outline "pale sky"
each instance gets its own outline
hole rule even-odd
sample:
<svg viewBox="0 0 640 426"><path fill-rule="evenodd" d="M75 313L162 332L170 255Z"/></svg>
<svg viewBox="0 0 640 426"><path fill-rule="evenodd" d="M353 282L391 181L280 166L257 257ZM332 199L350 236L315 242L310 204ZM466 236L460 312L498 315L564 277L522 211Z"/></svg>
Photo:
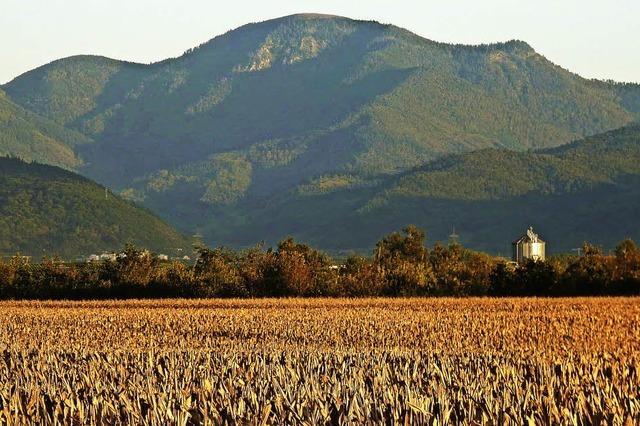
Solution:
<svg viewBox="0 0 640 426"><path fill-rule="evenodd" d="M79 54L95 54L120 59L146 63L180 55L184 51L229 30L245 24L296 13L317 12L390 23L406 28L422 36L436 41L471 44L520 39L527 42L550 60L585 77L640 82L640 0L341 0L237 0L227 1L183 0L0 0L0 83L4 83L24 72L59 58Z"/></svg>

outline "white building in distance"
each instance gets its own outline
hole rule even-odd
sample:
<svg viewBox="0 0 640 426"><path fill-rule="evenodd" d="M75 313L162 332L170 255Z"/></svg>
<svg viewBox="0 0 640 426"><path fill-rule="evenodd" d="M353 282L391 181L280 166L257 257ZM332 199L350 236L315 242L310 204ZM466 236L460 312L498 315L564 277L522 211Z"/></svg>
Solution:
<svg viewBox="0 0 640 426"><path fill-rule="evenodd" d="M526 233L518 239L512 243L513 253L513 261L520 263L528 259L531 259L535 261L545 261L545 247L546 243L534 232L532 227L529 227Z"/></svg>

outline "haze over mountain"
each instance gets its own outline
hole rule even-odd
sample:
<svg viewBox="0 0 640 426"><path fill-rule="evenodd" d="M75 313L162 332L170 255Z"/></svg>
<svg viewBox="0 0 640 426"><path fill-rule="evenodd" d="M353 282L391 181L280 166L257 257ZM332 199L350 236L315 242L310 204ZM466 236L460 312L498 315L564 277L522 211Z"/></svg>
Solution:
<svg viewBox="0 0 640 426"><path fill-rule="evenodd" d="M216 38L178 58L150 65L126 63L100 57L83 56L61 59L20 76L3 87L14 103L34 116L29 123L47 120L85 139L55 138L48 149L28 150L13 143L9 153L61 164L58 141L68 148L65 164L149 207L186 232L202 231L209 242L243 245L262 239L272 242L290 233L331 249L363 248L384 233L409 221L422 224L440 238L453 224L468 231L470 244L495 251L517 231L505 225L503 234L489 231L505 221L496 211L474 219L477 205L500 211L523 211L522 226L537 222L553 197L569 201L569 194L595 193L609 184L581 175L562 184L580 186L580 190L544 192L545 185L557 184L558 154L529 154L528 150L550 148L638 121L640 114L640 86L586 80L555 65L521 41L479 46L448 45L427 40L397 27L322 15L296 15L243 27ZM594 216L585 206L585 228L563 230L558 218L557 236L586 235ZM430 202L428 208L394 196L405 191ZM524 182L514 168L532 163L538 167ZM440 178L421 179L454 158L458 168L438 171ZM468 167L476 167L476 178L457 176ZM455 203L469 215L450 216ZM439 157L470 152L459 157Z"/></svg>
<svg viewBox="0 0 640 426"><path fill-rule="evenodd" d="M70 258L120 249L128 242L169 254L172 248L183 247L190 251L190 241L151 213L113 194L105 193L104 188L74 173L52 166L24 162L17 159L0 157L0 257L19 253L38 257L58 255Z"/></svg>

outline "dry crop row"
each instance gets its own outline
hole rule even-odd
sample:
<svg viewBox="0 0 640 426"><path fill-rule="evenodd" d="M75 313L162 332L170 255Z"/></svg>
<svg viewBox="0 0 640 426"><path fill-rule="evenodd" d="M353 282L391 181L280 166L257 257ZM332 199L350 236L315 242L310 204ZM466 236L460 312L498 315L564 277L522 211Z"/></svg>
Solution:
<svg viewBox="0 0 640 426"><path fill-rule="evenodd" d="M639 424L640 416L639 344L640 340L640 298L598 299L490 299L238 300L91 302L9 302L0 304L0 423L125 424L359 424L363 423L462 424Z"/></svg>

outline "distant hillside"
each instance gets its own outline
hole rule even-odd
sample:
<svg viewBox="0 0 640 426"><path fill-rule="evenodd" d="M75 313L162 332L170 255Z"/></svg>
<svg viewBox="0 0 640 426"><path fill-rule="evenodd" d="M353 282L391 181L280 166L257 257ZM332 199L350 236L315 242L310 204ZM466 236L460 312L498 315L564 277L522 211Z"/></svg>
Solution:
<svg viewBox="0 0 640 426"><path fill-rule="evenodd" d="M491 149L445 157L409 172L394 180L394 184L376 199L376 203L385 203L396 197L422 197L470 200L488 200L522 196L533 192L541 194L563 194L588 191L604 184L614 184L623 176L640 174L640 124L630 126L594 136L556 148L530 152L518 152Z"/></svg>
<svg viewBox="0 0 640 426"><path fill-rule="evenodd" d="M26 110L12 102L1 89L0 92L0 155L13 155L31 161L37 161L67 168L77 168L83 163L75 151L80 145L89 142L88 138L78 132L64 128L63 126Z"/></svg>
<svg viewBox="0 0 640 426"><path fill-rule="evenodd" d="M422 212L440 216L439 211L406 204L407 212L384 211L395 207L388 200L429 197L464 202L499 204L495 201L537 193L551 198L566 184L575 195L580 187L596 189L608 184L584 173L572 180L578 169L564 170L560 156L529 158L527 151L551 148L640 120L640 85L586 80L552 63L521 40L480 46L451 45L427 40L395 26L322 15L295 15L242 27L216 38L176 58L149 65L133 64L96 56L79 56L58 60L20 76L3 87L14 103L91 138L93 143L74 145L73 154L84 162L76 170L145 205L182 230L203 233L209 242L243 243L260 239L277 239L287 234L306 235L327 247L354 248L374 241L393 218L422 220ZM491 167L496 161L527 168L530 161L544 168L514 182L510 173ZM335 235L334 230L350 229L366 217L373 222L360 236ZM445 157L427 166L432 177L425 181L417 166ZM454 220L441 216L437 235ZM473 240L484 247L494 247L501 235L490 242ZM473 167L483 178L457 172ZM481 151L468 157L446 156ZM554 176L556 166L568 176ZM447 161L465 162L449 168Z"/></svg>
<svg viewBox="0 0 640 426"><path fill-rule="evenodd" d="M24 162L18 159L0 158L0 256L7 256L18 252L39 257L45 255L59 255L72 258L93 253L122 248L128 242L167 253L170 248L184 247L190 249L189 241L152 214L112 194L105 195L104 188L84 178L56 167Z"/></svg>
<svg viewBox="0 0 640 426"><path fill-rule="evenodd" d="M493 251L504 251L509 247L505 244L500 248L499 241L506 243L529 224L535 225L547 236L552 251L568 251L587 240L611 248L618 240L628 237L640 240L640 125L634 125L587 138L558 148L526 153L492 150L449 156L387 181L358 211L374 222L381 218L399 223L407 221L420 223L435 234L438 239L445 239L453 225L469 245Z"/></svg>
<svg viewBox="0 0 640 426"><path fill-rule="evenodd" d="M295 189L249 204L239 203L233 208L196 212L203 217L216 217L215 222L209 219L200 221L216 242L231 245L246 245L260 236L270 241L287 234L334 251L349 249L367 251L382 236L409 223L423 227L431 240L447 241L454 226L465 245L495 253L509 253L511 241L532 224L548 240L550 252L569 251L587 240L610 248L626 236L640 241L640 126L635 125L591 137L559 148L530 152L517 152L491 149L449 156L404 173L392 176L382 175L366 179L352 175L333 175L311 180ZM167 209L177 218L186 213L177 201L173 209Z"/></svg>

